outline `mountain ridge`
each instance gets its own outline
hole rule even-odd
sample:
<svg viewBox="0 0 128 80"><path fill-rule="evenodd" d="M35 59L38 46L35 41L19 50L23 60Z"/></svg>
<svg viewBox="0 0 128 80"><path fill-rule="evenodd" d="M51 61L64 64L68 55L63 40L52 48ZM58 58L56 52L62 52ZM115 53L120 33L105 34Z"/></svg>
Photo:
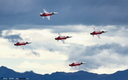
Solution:
<svg viewBox="0 0 128 80"><path fill-rule="evenodd" d="M27 71L22 73L18 72L15 71L4 66L1 66L0 69L0 77L7 78L7 77L20 78L29 78L29 80L43 80L41 79L46 80L128 80L128 75L127 77L128 71L128 69L127 69L123 71L118 71L112 74L100 74L92 73L81 70L82 71L72 72L67 73L65 72L57 72L50 74L43 74L45 75L35 73L32 71Z"/></svg>

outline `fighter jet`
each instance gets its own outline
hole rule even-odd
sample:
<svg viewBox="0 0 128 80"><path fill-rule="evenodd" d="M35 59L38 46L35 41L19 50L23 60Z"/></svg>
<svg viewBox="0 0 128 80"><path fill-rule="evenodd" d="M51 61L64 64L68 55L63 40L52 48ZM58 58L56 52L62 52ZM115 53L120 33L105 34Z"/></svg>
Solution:
<svg viewBox="0 0 128 80"><path fill-rule="evenodd" d="M18 42L13 44L16 46L20 46L32 43L30 42Z"/></svg>
<svg viewBox="0 0 128 80"><path fill-rule="evenodd" d="M47 17L48 20L50 20L50 16L51 16L59 13L57 12L48 12L44 9L43 8L44 13L41 13L40 11L40 15L42 18Z"/></svg>
<svg viewBox="0 0 128 80"><path fill-rule="evenodd" d="M73 36L61 36L60 32L59 34L58 32L59 36L54 39L58 41L59 40L60 40L64 43L66 42L64 40L68 38L71 38Z"/></svg>
<svg viewBox="0 0 128 80"><path fill-rule="evenodd" d="M30 44L32 42L18 42L13 45L18 46L22 46L23 45Z"/></svg>
<svg viewBox="0 0 128 80"><path fill-rule="evenodd" d="M95 31L95 27L94 29L93 27L94 31L91 33L89 34L93 36L95 35L99 36L97 37L100 38L100 34L108 32L106 31Z"/></svg>
<svg viewBox="0 0 128 80"><path fill-rule="evenodd" d="M85 62L75 62L71 64L68 65L72 67L75 66L79 66L83 64L85 64Z"/></svg>

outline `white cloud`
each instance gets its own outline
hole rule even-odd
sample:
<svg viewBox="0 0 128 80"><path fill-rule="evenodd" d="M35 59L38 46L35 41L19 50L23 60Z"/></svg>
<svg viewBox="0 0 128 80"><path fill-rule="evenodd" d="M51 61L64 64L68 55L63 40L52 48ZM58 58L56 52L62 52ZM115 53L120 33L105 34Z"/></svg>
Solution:
<svg viewBox="0 0 128 80"><path fill-rule="evenodd" d="M118 71L122 71L126 69L128 69L128 67L126 66L120 66L116 67L111 67L113 68L107 67L100 67L97 69L93 69L90 71L88 72L91 72L101 74L112 74Z"/></svg>
<svg viewBox="0 0 128 80"><path fill-rule="evenodd" d="M33 70L36 72L44 74L47 73L51 73L57 71L63 71L65 72L76 71L77 68L72 69L67 65L73 61L82 60L86 60L84 61L88 63L84 66L84 68L81 65L80 68L89 71L99 73L101 73L101 69L102 70L106 73L110 73L114 72L118 70L122 70L127 68L127 62L124 62L123 63L124 60L121 53L119 56L117 53L113 53L110 49L101 50L103 49L96 49L101 53L96 53L98 51L92 51L95 50L94 45L101 45L105 46L105 44L109 44L116 43L120 45L126 46L128 38L126 36L127 32L127 28L126 30L125 27L118 29L118 27L109 25L107 26L99 26L73 25L65 26L51 26L51 29L42 29L43 28L37 29L30 29L22 30L14 29L7 31L9 30L3 30L1 35L3 35L0 39L1 46L0 44L1 52L0 50L1 55L0 58L5 59L5 60L12 59L11 63L13 63L13 58L17 59L17 62L15 62L15 64L8 66L10 65L7 66L15 68L14 70L20 71L22 72L26 70ZM15 47L11 41L10 43L7 37L6 39L3 37L10 36L12 35L18 35L24 40L18 40L21 41L25 41L32 42L31 44L24 46L24 49ZM97 36L93 37L89 34L93 31L93 27L95 27L100 30L100 29L104 29L109 31L107 33L101 34L101 39L97 38ZM65 40L66 44L64 44L60 41L61 42L56 42L54 38L59 35L57 34L60 30L61 35L69 36L73 36L72 38ZM117 67L114 69L114 60L116 65L116 66L120 65L123 62L120 68ZM86 49L90 49L88 54L85 51ZM88 68L93 65L92 69L88 69ZM95 52L95 55L92 53L90 52ZM126 60L128 56L125 56ZM111 64L110 60L113 60ZM85 55L83 57L83 54L87 54ZM98 65L100 67L95 67ZM20 60L20 62L18 62L18 60ZM68 64L65 62L69 62ZM17 66L17 68L14 67ZM86 48L89 47L91 48Z"/></svg>
<svg viewBox="0 0 128 80"><path fill-rule="evenodd" d="M43 64L35 61L33 62L25 61L19 65L17 65L17 68L21 71L22 70L26 71L24 70L32 70L37 73L45 74L48 73L52 73L58 71L72 72L75 70L73 70L71 71L69 66L68 65L64 63L64 61L61 62L51 63L46 62L46 64Z"/></svg>

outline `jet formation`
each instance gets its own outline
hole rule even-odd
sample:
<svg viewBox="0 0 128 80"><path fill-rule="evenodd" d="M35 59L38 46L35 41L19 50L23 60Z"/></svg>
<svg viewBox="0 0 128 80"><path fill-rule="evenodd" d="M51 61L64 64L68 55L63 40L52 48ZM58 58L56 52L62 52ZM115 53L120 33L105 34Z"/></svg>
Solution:
<svg viewBox="0 0 128 80"><path fill-rule="evenodd" d="M43 8L44 13L41 13L40 11L40 15L42 18L47 17L48 20L50 20L50 17L53 15L58 14L58 12L48 12L44 9ZM58 41L60 40L64 43L65 43L64 39L65 40L69 38L72 38L72 36L63 36L59 33L58 32L59 36L54 39ZM100 34L108 32L106 31L95 31L95 27L94 29L93 27L94 31L89 34L93 36L95 35L99 36L97 37L100 38ZM13 44L16 46L21 46L29 44L31 44L31 42L18 42ZM69 65L69 66L74 67L75 66L79 66L83 64L85 64L85 62L75 62L70 64Z"/></svg>
<svg viewBox="0 0 128 80"><path fill-rule="evenodd" d="M50 20L50 16L54 15L55 14L59 14L56 12L48 12L44 9L43 8L44 13L40 13L40 16L44 17L42 18L47 17L48 19L49 20ZM59 33L58 32L59 36L54 39L58 41L60 40L64 43L66 42L64 41L68 38L72 38L72 36L63 36ZM93 27L94 31L91 33L89 34L93 36L95 35L99 36L97 37L100 38L100 34L108 32L106 31L95 31L95 27L94 29ZM85 64L85 62L75 62L71 64L68 65L72 67L75 66L79 66L83 64Z"/></svg>

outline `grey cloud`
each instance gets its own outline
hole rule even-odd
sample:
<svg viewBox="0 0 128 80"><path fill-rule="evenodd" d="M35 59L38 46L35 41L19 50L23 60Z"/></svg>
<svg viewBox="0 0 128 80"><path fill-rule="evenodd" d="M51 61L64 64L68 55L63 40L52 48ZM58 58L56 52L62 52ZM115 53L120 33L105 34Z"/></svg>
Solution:
<svg viewBox="0 0 128 80"><path fill-rule="evenodd" d="M33 4L37 3L30 0L25 1L27 0L14 0L10 1L6 0L1 0L0 3L1 8L0 6L0 11L1 13L0 14L3 15L9 15L9 16L17 14L25 13L31 11L34 7L32 6L36 6Z"/></svg>
<svg viewBox="0 0 128 80"><path fill-rule="evenodd" d="M92 56L97 55L103 52L103 55L105 50L109 55L110 53L110 55L114 53L115 55L115 53L122 56L126 56L124 55L128 56L128 49L127 51L128 46L126 45L127 46L122 46L122 45L117 43L114 43L110 44L105 44L101 45L97 44L92 46L87 46L84 52L82 54L81 52L81 57L83 55L88 56Z"/></svg>
<svg viewBox="0 0 128 80"><path fill-rule="evenodd" d="M108 52L112 52L109 54L116 53L122 55L126 54L127 55L128 55L127 51L128 53L127 47L128 49L128 46L123 46L120 44L116 43L108 44L107 43L102 45L97 44L92 46L87 46L84 52L85 52L85 55L90 56L98 54L104 51L104 50L108 50Z"/></svg>
<svg viewBox="0 0 128 80"><path fill-rule="evenodd" d="M18 42L18 40L22 40L22 37L21 39L20 34L8 35L13 32L11 30L7 30L6 33L5 32L3 36L1 33L1 37L2 37L9 40L9 41L14 42Z"/></svg>
<svg viewBox="0 0 128 80"><path fill-rule="evenodd" d="M61 0L63 1L55 0L51 1L47 0L40 0L36 1L26 0L28 1L22 0L17 0L19 1L14 0L14 2L11 1L1 0L0 5L0 14L1 20L0 18L1 24L15 25L18 24L27 24L46 25L66 25L77 24L96 25L127 25L127 20L128 22L127 15L128 17L127 10L128 7L127 3L128 1L126 0L121 0L123 1L117 0L95 0L80 0L82 1L74 0L69 1L67 0ZM39 16L39 12L43 12L42 9L45 9L51 12L54 11L59 12L59 14L51 17L51 19L49 22L47 19L43 19Z"/></svg>
<svg viewBox="0 0 128 80"><path fill-rule="evenodd" d="M32 53L36 56L38 56L39 58L40 54L34 51Z"/></svg>
<svg viewBox="0 0 128 80"><path fill-rule="evenodd" d="M33 55L37 57L40 57L40 54L37 52L32 50L31 52L25 54L28 56L32 56Z"/></svg>
<svg viewBox="0 0 128 80"><path fill-rule="evenodd" d="M128 49L127 51L128 46L126 45L127 46L123 46L117 43L113 43L111 44L101 44L103 45L98 44L90 46L86 46L78 45L74 48L72 50L72 47L68 48L72 51L69 53L69 57L68 61L72 62L77 61L84 62L88 62L84 65L80 66L80 68L88 71L90 70L99 68L104 66L105 67L111 67L113 65L114 68L115 64L117 68L120 65L128 65L128 63L125 61L124 60L124 56L126 60L127 56L128 58Z"/></svg>
<svg viewBox="0 0 128 80"><path fill-rule="evenodd" d="M7 39L12 42L18 42L18 40L22 40L22 38L18 35L11 35L7 36L4 36L5 39Z"/></svg>

